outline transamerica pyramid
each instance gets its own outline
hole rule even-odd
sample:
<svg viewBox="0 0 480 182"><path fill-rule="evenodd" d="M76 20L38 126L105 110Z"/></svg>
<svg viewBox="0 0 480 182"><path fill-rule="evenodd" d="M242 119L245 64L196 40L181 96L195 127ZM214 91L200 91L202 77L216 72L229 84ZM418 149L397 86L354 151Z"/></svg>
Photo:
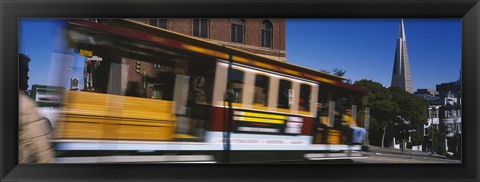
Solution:
<svg viewBox="0 0 480 182"><path fill-rule="evenodd" d="M405 32L403 19L401 19L400 23L399 32L397 40L394 62L392 77L391 86L397 86L401 88L401 89L410 93L413 93L413 89L412 84L410 72L408 55L407 48Z"/></svg>

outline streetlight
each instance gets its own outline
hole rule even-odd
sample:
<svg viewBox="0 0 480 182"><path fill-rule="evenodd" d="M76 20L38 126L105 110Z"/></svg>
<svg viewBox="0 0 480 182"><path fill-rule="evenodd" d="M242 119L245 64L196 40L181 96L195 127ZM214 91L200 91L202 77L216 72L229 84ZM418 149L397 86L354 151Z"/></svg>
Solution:
<svg viewBox="0 0 480 182"><path fill-rule="evenodd" d="M434 128L432 124L432 133L431 131L432 135L432 147L431 154L434 154L435 153L434 142ZM432 119L433 121L433 118Z"/></svg>
<svg viewBox="0 0 480 182"><path fill-rule="evenodd" d="M431 150L431 154L434 154L435 153L434 142L434 131L435 133L434 127L434 123L433 112L432 112L434 108L430 107L429 108L429 115L431 122L431 133L430 131L431 135L432 145L430 146L432 146Z"/></svg>

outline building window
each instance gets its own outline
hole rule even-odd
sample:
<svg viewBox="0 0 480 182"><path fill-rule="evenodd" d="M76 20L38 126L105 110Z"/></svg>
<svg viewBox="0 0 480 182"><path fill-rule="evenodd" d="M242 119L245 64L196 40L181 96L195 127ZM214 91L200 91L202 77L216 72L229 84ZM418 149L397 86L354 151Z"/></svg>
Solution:
<svg viewBox="0 0 480 182"><path fill-rule="evenodd" d="M302 111L310 111L310 103L311 87L310 85L302 84L301 83L300 90L299 106L299 110Z"/></svg>
<svg viewBox="0 0 480 182"><path fill-rule="evenodd" d="M168 19L149 19L148 22L148 24L154 26L165 29L168 29Z"/></svg>
<svg viewBox="0 0 480 182"><path fill-rule="evenodd" d="M231 96L232 102L241 103L242 101L242 93L244 81L244 72L240 71L241 70L231 69L233 70L229 71L228 78L228 86L229 92L228 94L230 98Z"/></svg>
<svg viewBox="0 0 480 182"><path fill-rule="evenodd" d="M163 89L161 85L154 85L152 89L152 98L155 99L162 99L162 95Z"/></svg>
<svg viewBox="0 0 480 182"><path fill-rule="evenodd" d="M452 112L450 111L446 111L447 115L448 118L452 117Z"/></svg>
<svg viewBox="0 0 480 182"><path fill-rule="evenodd" d="M209 20L207 19L194 19L193 22L193 36L205 38L208 38L208 33L209 29L208 28Z"/></svg>
<svg viewBox="0 0 480 182"><path fill-rule="evenodd" d="M453 130L453 124L447 124L447 130L448 132L452 132Z"/></svg>
<svg viewBox="0 0 480 182"><path fill-rule="evenodd" d="M265 19L262 23L261 28L261 46L263 47L267 47L271 48L272 46L272 37L273 27L270 21L266 20Z"/></svg>
<svg viewBox="0 0 480 182"><path fill-rule="evenodd" d="M173 71L173 67L171 65L161 64L153 64L153 66L156 71L171 72Z"/></svg>
<svg viewBox="0 0 480 182"><path fill-rule="evenodd" d="M86 19L89 21L93 22L98 23L98 19Z"/></svg>
<svg viewBox="0 0 480 182"><path fill-rule="evenodd" d="M254 100L254 104L260 104L266 106L268 105L268 95L269 81L269 77L262 75L256 75L255 80Z"/></svg>
<svg viewBox="0 0 480 182"><path fill-rule="evenodd" d="M232 19L231 22L232 22L231 27L231 41L234 42L239 43L243 43L244 31L244 19Z"/></svg>
<svg viewBox="0 0 480 182"><path fill-rule="evenodd" d="M292 102L293 96L292 84L290 81L284 80L280 80L279 87L277 107L280 108L286 109L290 109L290 106Z"/></svg>

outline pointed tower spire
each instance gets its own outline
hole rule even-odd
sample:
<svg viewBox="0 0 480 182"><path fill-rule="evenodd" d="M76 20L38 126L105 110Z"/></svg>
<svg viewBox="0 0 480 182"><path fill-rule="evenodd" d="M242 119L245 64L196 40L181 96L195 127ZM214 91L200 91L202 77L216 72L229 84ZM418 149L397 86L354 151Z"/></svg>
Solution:
<svg viewBox="0 0 480 182"><path fill-rule="evenodd" d="M401 19L400 22L398 38L397 39L396 50L393 69L391 86L397 86L404 90L408 92L413 93L413 90L411 78L409 64L407 47L406 40L404 25L403 19Z"/></svg>
<svg viewBox="0 0 480 182"><path fill-rule="evenodd" d="M404 22L402 18L401 21L399 28L399 33L398 38L403 38L405 41L406 39L404 27Z"/></svg>

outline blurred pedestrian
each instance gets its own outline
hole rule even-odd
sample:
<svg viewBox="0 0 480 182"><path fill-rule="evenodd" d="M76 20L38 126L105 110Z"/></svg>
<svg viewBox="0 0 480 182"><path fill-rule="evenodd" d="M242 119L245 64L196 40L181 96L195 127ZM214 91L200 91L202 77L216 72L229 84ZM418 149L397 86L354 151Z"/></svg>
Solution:
<svg viewBox="0 0 480 182"><path fill-rule="evenodd" d="M52 162L54 155L53 147L50 142L50 136L52 129L50 121L44 117L39 114L36 109L36 103L27 96L23 91L19 91L19 163L47 163Z"/></svg>

